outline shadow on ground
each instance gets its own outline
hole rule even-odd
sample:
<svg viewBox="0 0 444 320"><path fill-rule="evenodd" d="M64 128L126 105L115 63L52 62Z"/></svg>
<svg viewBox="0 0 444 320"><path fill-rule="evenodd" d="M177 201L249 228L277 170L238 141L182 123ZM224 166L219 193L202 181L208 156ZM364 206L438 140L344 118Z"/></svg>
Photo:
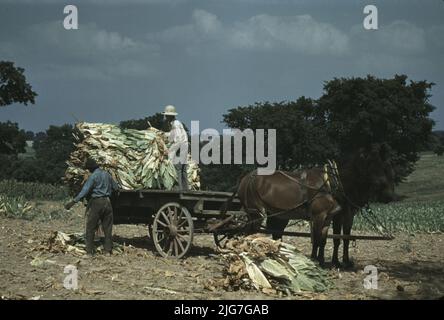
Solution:
<svg viewBox="0 0 444 320"><path fill-rule="evenodd" d="M143 249L151 252L157 255L159 255L157 251L151 238L147 236L133 237L124 237L115 235L113 238L113 241L122 245L130 245L134 247L139 249ZM212 254L218 254L213 248L206 246L202 246L193 244L190 249L186 256L188 257L203 256L207 257Z"/></svg>

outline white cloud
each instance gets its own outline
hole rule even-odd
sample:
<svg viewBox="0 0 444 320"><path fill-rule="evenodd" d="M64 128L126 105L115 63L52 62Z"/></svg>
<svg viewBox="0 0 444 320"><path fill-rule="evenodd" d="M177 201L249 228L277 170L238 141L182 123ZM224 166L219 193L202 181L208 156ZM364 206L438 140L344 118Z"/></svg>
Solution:
<svg viewBox="0 0 444 320"><path fill-rule="evenodd" d="M236 24L229 38L231 43L235 46L239 47L263 49L284 48L304 53L313 54L345 54L348 50L348 37L332 25L326 23L322 23L317 21L309 15L304 15L285 17L272 16L264 14L255 16L244 22Z"/></svg>
<svg viewBox="0 0 444 320"><path fill-rule="evenodd" d="M32 61L43 70L44 74L48 76L60 74L60 72L78 77L83 75L87 78L101 78L115 76L141 76L150 74L154 68L153 60L159 56L159 46L152 44L148 44L117 33L101 29L95 24L81 24L78 30L65 30L59 20L46 23L36 24L25 29L13 44L8 44L3 51L7 57L24 61Z"/></svg>
<svg viewBox="0 0 444 320"><path fill-rule="evenodd" d="M116 32L110 32L99 28L94 24L84 24L80 25L78 30L65 30L59 20L53 22L40 24L29 27L26 33L26 38L30 41L38 39L38 45L62 51L66 54L73 54L78 56L83 55L91 56L105 54L118 55L124 52L136 52L145 48L147 49L145 44L134 40L128 37L123 36Z"/></svg>
<svg viewBox="0 0 444 320"><path fill-rule="evenodd" d="M425 30L406 21L398 20L386 25L380 25L378 30L365 30L362 25L354 26L351 31L353 44L356 50L367 53L371 52L388 53L395 55L414 55L424 53L426 50Z"/></svg>
<svg viewBox="0 0 444 320"><path fill-rule="evenodd" d="M194 46L204 44L213 44L223 48L250 50L289 50L300 53L311 54L328 54L339 55L347 53L349 49L349 39L345 34L330 24L319 22L309 15L287 16L272 16L267 14L257 15L246 20L238 22L232 25L224 25L216 15L203 10L194 10L190 24L170 28L156 34L149 35L149 39L155 39L170 43L190 43L188 50L193 52L197 50L190 50Z"/></svg>
<svg viewBox="0 0 444 320"><path fill-rule="evenodd" d="M222 24L219 20L216 15L203 10L194 10L192 16L192 21L190 24L178 26L174 26L155 34L149 34L148 39L162 42L178 44L188 43L195 44L214 41L223 39L225 36L225 30Z"/></svg>

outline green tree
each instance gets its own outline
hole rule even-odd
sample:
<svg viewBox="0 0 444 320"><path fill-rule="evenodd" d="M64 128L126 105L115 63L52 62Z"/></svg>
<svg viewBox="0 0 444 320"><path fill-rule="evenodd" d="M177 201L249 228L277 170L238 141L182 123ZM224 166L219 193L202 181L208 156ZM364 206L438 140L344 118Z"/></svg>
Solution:
<svg viewBox="0 0 444 320"><path fill-rule="evenodd" d="M26 134L24 130L20 130L17 123L13 123L9 121L0 123L0 154L15 155L19 153L25 152L26 140Z"/></svg>
<svg viewBox="0 0 444 320"><path fill-rule="evenodd" d="M120 123L120 127L127 129L145 130L149 128L151 123L151 126L155 128L160 130L167 131L166 124L164 120L164 116L160 113L157 113L153 115L142 119L137 119L122 121Z"/></svg>
<svg viewBox="0 0 444 320"><path fill-rule="evenodd" d="M295 102L282 102L274 103L266 102L233 109L223 116L223 121L231 128L237 128L243 130L249 128L254 129L276 129L276 157L278 168L286 170L292 170L299 166L309 166L324 162L329 157L333 157L336 151L328 136L320 125L320 121L315 116L315 101L309 98L301 97Z"/></svg>
<svg viewBox="0 0 444 320"><path fill-rule="evenodd" d="M136 119L121 121L119 125L122 128L128 129L145 130L149 128L150 126L155 128L166 132L170 130L169 124L164 119L164 115L161 113L155 113L154 115L140 119ZM185 124L183 124L186 131L189 132L189 130Z"/></svg>
<svg viewBox="0 0 444 320"><path fill-rule="evenodd" d="M0 107L9 105L15 103L22 103L26 105L29 103L34 104L37 93L33 91L31 85L27 83L26 78L24 74L24 69L19 67L15 67L13 62L7 61L0 61Z"/></svg>
<svg viewBox="0 0 444 320"><path fill-rule="evenodd" d="M364 147L368 148L375 143L384 143L390 147L390 158L395 170L397 183L414 170L414 164L419 158L418 154L424 147L429 140L434 122L428 115L435 109L429 102L430 95L429 91L433 84L426 81L411 81L407 85L407 75L397 75L391 79L380 79L370 76L363 78L348 78L334 79L325 83L323 96L318 100L318 106L316 110L316 118L321 122L321 126L336 145L341 155L345 156L354 150Z"/></svg>
<svg viewBox="0 0 444 320"><path fill-rule="evenodd" d="M19 129L18 124L9 121L7 122L0 123L0 179L4 179L11 178L11 173L13 169L13 164L18 161L18 154L24 152L25 152L26 140L26 135L24 131Z"/></svg>
<svg viewBox="0 0 444 320"><path fill-rule="evenodd" d="M68 159L70 154L74 149L73 127L68 124L60 126L50 126L46 132L46 137L41 140L34 141L34 148L36 152L36 160L37 164L45 174L42 182L53 183L60 183L65 171L67 167L66 162Z"/></svg>

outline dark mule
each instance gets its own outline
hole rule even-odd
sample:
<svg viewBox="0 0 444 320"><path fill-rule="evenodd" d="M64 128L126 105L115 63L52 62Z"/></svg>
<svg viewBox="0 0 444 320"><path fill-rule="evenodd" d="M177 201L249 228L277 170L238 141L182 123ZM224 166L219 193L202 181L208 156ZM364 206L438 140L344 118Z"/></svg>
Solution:
<svg viewBox="0 0 444 320"><path fill-rule="evenodd" d="M324 178L324 170L316 168L295 172L287 172L277 171L271 175L259 175L254 171L242 177L238 187L237 194L245 211L250 215L250 221L261 221L261 218L267 218L267 228L273 232L273 239L282 238L282 233L290 219L304 219L312 221L312 258L317 259L322 266L324 262L324 248L326 243L328 228L335 214L340 211L340 207L331 194L330 186Z"/></svg>
<svg viewBox="0 0 444 320"><path fill-rule="evenodd" d="M342 209L339 214L334 217L333 222L333 233L346 235L350 235L353 223L354 215L363 207L371 201L375 201L387 203L396 199L394 188L394 171L388 159L388 146L375 144L370 149L361 149L350 158L339 162L339 171L340 177L343 187L343 192L338 193L335 198L340 204ZM343 239L343 263L344 267L350 267L352 264L349 257L349 240ZM336 266L342 266L339 262L338 253L340 243L340 239L334 239L334 249L332 259L332 264Z"/></svg>

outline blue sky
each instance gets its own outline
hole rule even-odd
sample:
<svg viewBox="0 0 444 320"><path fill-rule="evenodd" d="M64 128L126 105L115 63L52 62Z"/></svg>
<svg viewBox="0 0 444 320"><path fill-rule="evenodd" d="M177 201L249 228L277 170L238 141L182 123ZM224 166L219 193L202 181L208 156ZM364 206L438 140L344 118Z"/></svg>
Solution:
<svg viewBox="0 0 444 320"><path fill-rule="evenodd" d="M303 95L317 99L322 93L323 82L336 77L364 76L370 74L380 77L391 77L395 74L406 74L413 80L428 80L436 83L433 89L431 102L438 108L432 115L437 123L435 129L444 130L444 0L331 1L249 0L126 0L89 0L69 1L79 9L79 30L66 31L62 26L64 1L0 0L0 60L11 60L26 70L26 76L39 95L34 106L13 105L0 109L0 121L11 120L19 123L22 129L37 131L44 130L51 124L73 123L76 118L84 121L116 123L122 120L144 117L163 110L164 105L174 104L188 128L191 120L200 120L200 127L222 129L222 116L228 109L261 101L293 100ZM363 9L368 4L377 5L379 15L379 29L375 31L364 30L362 23L364 18Z"/></svg>

